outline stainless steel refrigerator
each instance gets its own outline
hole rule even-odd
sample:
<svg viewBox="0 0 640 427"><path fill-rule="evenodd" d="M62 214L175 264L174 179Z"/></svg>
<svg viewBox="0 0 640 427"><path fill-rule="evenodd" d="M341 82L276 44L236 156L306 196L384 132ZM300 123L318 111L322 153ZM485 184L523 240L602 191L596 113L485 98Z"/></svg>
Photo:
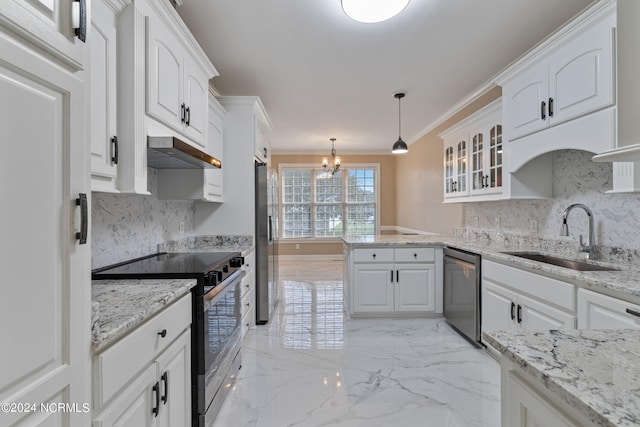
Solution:
<svg viewBox="0 0 640 427"><path fill-rule="evenodd" d="M278 301L278 258L277 254L278 216L278 195L277 176L265 163L255 162L255 217L256 285L256 324L264 324L269 321Z"/></svg>

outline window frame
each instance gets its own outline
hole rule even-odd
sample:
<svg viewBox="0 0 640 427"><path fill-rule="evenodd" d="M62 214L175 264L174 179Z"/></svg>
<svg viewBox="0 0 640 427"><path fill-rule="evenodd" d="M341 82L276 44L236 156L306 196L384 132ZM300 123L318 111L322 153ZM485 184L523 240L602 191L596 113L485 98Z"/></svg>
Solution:
<svg viewBox="0 0 640 427"><path fill-rule="evenodd" d="M322 203L316 203L316 196L315 172L324 170L318 164L306 163L280 163L278 166L278 180L280 184L278 190L279 194L278 207L279 224L281 224L278 230L278 237L280 241L290 243L329 242L341 242L343 236L335 237L319 237L315 235L316 231L316 206L325 205ZM284 237L284 211L283 207L284 193L284 180L283 171L286 170L311 170L311 186L310 190L311 200L311 216L310 220L312 237ZM342 163L340 170L344 173L349 170L360 169L371 169L375 170L374 184L376 189L375 194L375 221L374 228L376 236L380 231L380 163ZM343 194L342 204L344 217L346 221L346 206L361 204L363 203L348 203L346 191L347 181L343 176L342 182Z"/></svg>

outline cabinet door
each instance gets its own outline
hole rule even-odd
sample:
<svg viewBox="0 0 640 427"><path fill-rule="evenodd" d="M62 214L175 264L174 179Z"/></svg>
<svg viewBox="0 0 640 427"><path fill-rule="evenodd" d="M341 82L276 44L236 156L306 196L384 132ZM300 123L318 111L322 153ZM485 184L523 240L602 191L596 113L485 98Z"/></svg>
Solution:
<svg viewBox="0 0 640 427"><path fill-rule="evenodd" d="M149 427L155 425L157 418L152 411L156 406L157 397L155 393L161 393L159 382L157 382L157 364L151 363L134 381L100 416L94 419L93 427ZM156 390L152 389L157 383L158 385ZM176 424L179 425L189 425L187 424Z"/></svg>
<svg viewBox="0 0 640 427"><path fill-rule="evenodd" d="M158 427L187 426L191 424L191 371L190 330L186 330L158 359L158 372L160 383L160 407L158 419Z"/></svg>
<svg viewBox="0 0 640 427"><path fill-rule="evenodd" d="M184 79L184 65L181 46L168 30L159 22L157 17L150 16L147 30L147 113L169 126L182 132L186 106L183 101Z"/></svg>
<svg viewBox="0 0 640 427"><path fill-rule="evenodd" d="M455 172L455 191L458 196L463 196L469 194L469 187L468 183L469 179L468 164L468 143L466 139L457 142L455 151L456 155L455 159L456 163Z"/></svg>
<svg viewBox="0 0 640 427"><path fill-rule="evenodd" d="M206 137L208 141L208 152L222 162L224 167L223 133L224 127L225 112L223 108L213 96L209 95L209 100L208 129ZM224 202L224 169L207 169L205 172L205 198L211 201Z"/></svg>
<svg viewBox="0 0 640 427"><path fill-rule="evenodd" d="M503 86L503 104L505 132L508 139L510 141L548 127L549 123L547 115L548 89L548 68L546 64L541 64L519 74Z"/></svg>
<svg viewBox="0 0 640 427"><path fill-rule="evenodd" d="M444 198L449 198L454 192L454 183L453 185L455 179L454 175L455 163L454 147L450 145L445 145L444 150Z"/></svg>
<svg viewBox="0 0 640 427"><path fill-rule="evenodd" d="M513 372L509 372L507 381L508 407L502 410L507 412L509 427L578 427L578 424L575 423L545 398L532 389Z"/></svg>
<svg viewBox="0 0 640 427"><path fill-rule="evenodd" d="M90 127L92 191L115 191L117 174L116 143L117 122L116 118L117 108L116 66L117 56L116 24L114 14L108 10L101 1L94 2L94 12L92 16L92 33L90 44Z"/></svg>
<svg viewBox="0 0 640 427"><path fill-rule="evenodd" d="M561 49L550 58L549 116L551 125L557 124L614 104L615 100L613 45L612 29L617 24L614 15L591 29Z"/></svg>
<svg viewBox="0 0 640 427"><path fill-rule="evenodd" d="M485 149L487 141L484 132L478 131L471 134L470 143L470 155L471 163L469 168L471 177L471 194L484 192L486 186L485 171Z"/></svg>
<svg viewBox="0 0 640 427"><path fill-rule="evenodd" d="M578 289L578 329L640 329L640 306L622 300L597 293L583 289ZM628 309L631 313L627 312Z"/></svg>
<svg viewBox="0 0 640 427"><path fill-rule="evenodd" d="M503 161L502 130L502 125L498 124L491 125L489 132L489 143L487 148L487 157L486 155L487 164L486 168L488 171L487 188L487 192L494 193L498 193L502 191Z"/></svg>
<svg viewBox="0 0 640 427"><path fill-rule="evenodd" d="M80 193L89 193L88 149L85 145L84 83L38 53L33 54L4 30L0 29L0 124L3 154L0 158L0 178L4 208L0 210L0 232L3 242L0 259L0 266L3 276L0 291L0 324L5 325L0 331L0 341L4 349L1 356L0 393L3 401L40 403L53 399L69 404L90 401L89 390L84 389L90 362L88 353L90 332L88 307L90 299L89 243L80 246L74 236L80 229L80 210L75 201ZM61 415L53 415L45 420L43 414L36 412L31 414L13 413L1 415L3 425L13 425L21 418L21 425L58 425L51 421ZM33 271L34 265L46 273L46 280L31 280L25 286L25 272ZM71 426L86 426L89 422L87 414L77 413L65 421ZM1 2L3 11L8 2Z"/></svg>
<svg viewBox="0 0 640 427"><path fill-rule="evenodd" d="M516 325L517 293L483 279L482 283L481 306L481 320L482 329L486 331L497 330L516 330Z"/></svg>
<svg viewBox="0 0 640 427"><path fill-rule="evenodd" d="M206 136L209 123L208 118L208 80L189 59L185 59L184 80L184 102L186 107L186 111L184 132L188 136L203 149L207 152L207 141Z"/></svg>
<svg viewBox="0 0 640 427"><path fill-rule="evenodd" d="M411 265L396 265L395 290L395 311L435 311L435 266L432 264L413 264Z"/></svg>
<svg viewBox="0 0 640 427"><path fill-rule="evenodd" d="M84 44L76 37L70 21L72 0L2 0L0 4L0 23L12 29L29 41L44 49L48 53L57 57L75 70L82 69L84 57Z"/></svg>
<svg viewBox="0 0 640 427"><path fill-rule="evenodd" d="M355 264L354 269L353 298L354 302L354 313L377 312L394 312L394 286L391 282L391 274L395 274L393 264Z"/></svg>
<svg viewBox="0 0 640 427"><path fill-rule="evenodd" d="M518 299L519 310L521 311L521 328L525 330L540 330L575 329L575 316L549 306L547 303L542 303L536 300L520 295Z"/></svg>

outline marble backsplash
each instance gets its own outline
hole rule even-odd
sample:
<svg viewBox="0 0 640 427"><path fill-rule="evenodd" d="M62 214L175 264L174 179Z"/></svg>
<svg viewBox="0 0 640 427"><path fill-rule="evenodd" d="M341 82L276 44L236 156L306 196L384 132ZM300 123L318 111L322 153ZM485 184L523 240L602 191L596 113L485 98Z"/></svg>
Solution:
<svg viewBox="0 0 640 427"><path fill-rule="evenodd" d="M92 269L158 252L158 245L167 241L180 239L193 234L194 226L194 202L185 201L159 200L156 195L157 181L157 170L148 168L148 187L151 195L92 193L91 220Z"/></svg>
<svg viewBox="0 0 640 427"><path fill-rule="evenodd" d="M562 150L554 153L553 164L554 171L553 190L553 198L541 200L514 200L473 203L467 203L464 207L464 229L470 239L514 239L538 245L551 245L560 251L577 252L579 235L583 235L586 242L588 225L587 215L581 209L573 209L569 215L568 221L570 237L559 237L562 220L562 213L567 206L574 203L583 203L591 209L594 215L596 241L602 258L623 261L640 260L640 194L633 193L617 194L604 194L611 189L612 167L610 163L595 163L591 161L592 153L576 150ZM473 225L477 220L478 226Z"/></svg>
<svg viewBox="0 0 640 427"><path fill-rule="evenodd" d="M253 246L253 236L249 235L229 235L215 236L205 235L203 236L192 236L177 240L168 241L158 246L159 250L165 252L177 252L200 251L235 251L233 250L243 251Z"/></svg>

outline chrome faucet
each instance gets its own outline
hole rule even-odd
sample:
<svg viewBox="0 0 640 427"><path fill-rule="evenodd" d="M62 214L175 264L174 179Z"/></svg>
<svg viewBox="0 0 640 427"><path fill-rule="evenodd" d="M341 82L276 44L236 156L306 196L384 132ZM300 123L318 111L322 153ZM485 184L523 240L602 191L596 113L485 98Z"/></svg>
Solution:
<svg viewBox="0 0 640 427"><path fill-rule="evenodd" d="M588 237L588 245L584 245L582 234L579 237L580 247L580 251L588 253L588 259L592 260L596 259L596 251L594 227L593 214L589 208L583 204L572 204L565 209L562 215L562 223L560 235L563 236L569 236L569 231L567 221L568 214L574 207L582 208L587 214L589 222Z"/></svg>

